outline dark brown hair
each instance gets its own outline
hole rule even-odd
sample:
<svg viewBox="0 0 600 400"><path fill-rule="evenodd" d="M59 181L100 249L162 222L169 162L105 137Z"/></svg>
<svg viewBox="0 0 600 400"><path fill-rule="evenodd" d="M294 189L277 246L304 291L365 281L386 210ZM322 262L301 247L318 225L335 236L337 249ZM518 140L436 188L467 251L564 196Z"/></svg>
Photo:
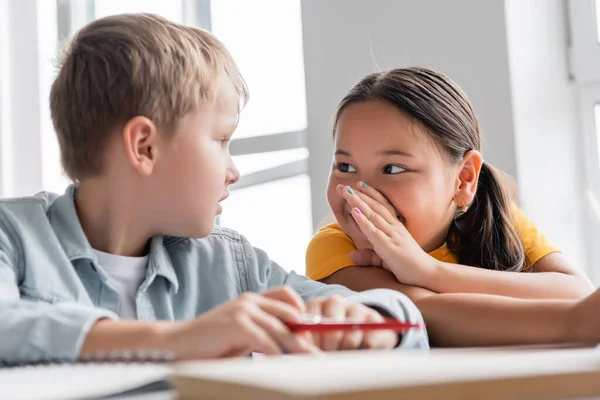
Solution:
<svg viewBox="0 0 600 400"><path fill-rule="evenodd" d="M373 99L382 100L392 104L423 127L425 132L439 147L447 158L454 163L460 162L465 154L471 150L481 151L481 137L479 124L471 103L461 88L445 75L425 68L402 68L368 75L353 87L340 103L336 116L336 123L342 111L351 103ZM487 163L482 164L476 195L468 210L454 219L447 234L447 244L450 251L456 255L459 263L494 270L521 271L528 268L522 244L512 222L514 192L510 190L506 176Z"/></svg>
<svg viewBox="0 0 600 400"><path fill-rule="evenodd" d="M229 53L221 42L209 32L175 23L153 14L121 14L96 20L80 30L74 37L61 58L60 69L51 89L50 100L51 115L61 150L61 162L66 173L73 181L102 173L104 153L109 141L109 134L135 116L144 116L150 119L162 130L172 134L178 121L188 113L196 110L215 99L221 76L230 79L242 101L247 100L248 94L246 85Z"/></svg>

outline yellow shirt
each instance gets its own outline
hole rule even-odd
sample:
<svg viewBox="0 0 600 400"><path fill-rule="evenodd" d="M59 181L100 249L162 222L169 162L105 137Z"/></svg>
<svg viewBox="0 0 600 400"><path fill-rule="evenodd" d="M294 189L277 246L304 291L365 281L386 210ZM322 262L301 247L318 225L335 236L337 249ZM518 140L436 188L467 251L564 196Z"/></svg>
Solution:
<svg viewBox="0 0 600 400"><path fill-rule="evenodd" d="M313 280L318 280L326 278L335 272L346 267L354 265L349 256L352 251L356 249L353 242L341 229L336 222L325 226L318 231L312 239L308 246L306 256L306 275ZM543 257L559 250L552 246L542 233L538 231L534 223L526 217L523 212L515 207L514 218L514 226L522 242L528 265L532 266ZM449 251L445 244L428 254L441 262L458 263L455 255Z"/></svg>

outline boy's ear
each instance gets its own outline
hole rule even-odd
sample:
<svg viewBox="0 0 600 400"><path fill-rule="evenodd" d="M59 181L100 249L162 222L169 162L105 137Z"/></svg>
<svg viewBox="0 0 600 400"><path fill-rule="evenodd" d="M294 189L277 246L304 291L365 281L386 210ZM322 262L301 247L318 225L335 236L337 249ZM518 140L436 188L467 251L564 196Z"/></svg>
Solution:
<svg viewBox="0 0 600 400"><path fill-rule="evenodd" d="M457 183L454 199L455 203L460 207L469 206L473 201L477 191L479 177L483 161L481 154L475 150L470 150L463 156L463 160L459 168L456 184Z"/></svg>
<svg viewBox="0 0 600 400"><path fill-rule="evenodd" d="M125 147L125 151L129 161L133 168L139 172L142 176L148 176L152 174L156 161L158 149L157 143L158 137L157 127L149 118L141 116L136 116L127 122L124 127L122 132Z"/></svg>

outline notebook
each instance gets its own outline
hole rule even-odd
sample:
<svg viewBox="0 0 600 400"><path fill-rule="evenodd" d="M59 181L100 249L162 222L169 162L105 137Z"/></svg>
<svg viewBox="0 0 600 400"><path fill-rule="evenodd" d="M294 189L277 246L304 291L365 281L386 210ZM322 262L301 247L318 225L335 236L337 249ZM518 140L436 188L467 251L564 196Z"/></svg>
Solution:
<svg viewBox="0 0 600 400"><path fill-rule="evenodd" d="M318 358L302 356L284 358L276 357L259 360L227 360L176 364L171 374L171 383L180 399L206 398L211 400L244 398L249 399L281 400L318 399L370 400L407 398L414 399L522 399L569 398L581 396L600 396L600 350L590 348L582 349L499 351L379 352L357 352L332 354Z"/></svg>
<svg viewBox="0 0 600 400"><path fill-rule="evenodd" d="M134 364L130 363L110 364L90 364L64 364L31 366L7 368L0 369L0 399L7 400L92 399L120 395L133 394L145 388L154 391L168 388L166 380L170 370L169 366L165 364Z"/></svg>

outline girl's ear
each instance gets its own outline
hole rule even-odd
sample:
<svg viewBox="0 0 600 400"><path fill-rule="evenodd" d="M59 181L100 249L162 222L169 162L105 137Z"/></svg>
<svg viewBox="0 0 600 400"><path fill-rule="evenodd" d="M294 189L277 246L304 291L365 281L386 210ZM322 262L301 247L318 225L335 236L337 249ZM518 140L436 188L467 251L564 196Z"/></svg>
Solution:
<svg viewBox="0 0 600 400"><path fill-rule="evenodd" d="M483 161L481 154L475 150L466 152L459 168L456 183L456 188L454 200L458 207L468 207L473 201L477 191L479 177Z"/></svg>

